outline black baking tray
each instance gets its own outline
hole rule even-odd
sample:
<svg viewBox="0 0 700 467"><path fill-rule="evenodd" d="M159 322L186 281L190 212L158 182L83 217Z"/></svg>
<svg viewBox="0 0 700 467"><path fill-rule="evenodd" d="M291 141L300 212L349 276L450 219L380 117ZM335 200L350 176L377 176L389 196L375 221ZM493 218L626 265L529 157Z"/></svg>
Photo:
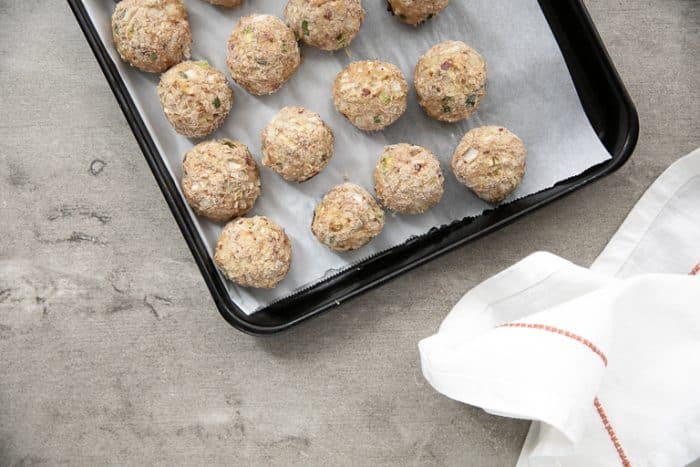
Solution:
<svg viewBox="0 0 700 467"><path fill-rule="evenodd" d="M196 261L221 315L234 327L249 334L262 335L280 332L327 311L354 297L403 273L481 236L488 234L541 207L615 171L629 159L637 142L639 127L637 112L607 53L582 0L538 0L562 51L588 118L612 158L550 188L486 212L475 218L470 218L439 228L375 256L310 288L275 303L248 317L230 298L226 286L196 229L194 224L125 85L88 15L81 0L68 1L104 73Z"/></svg>

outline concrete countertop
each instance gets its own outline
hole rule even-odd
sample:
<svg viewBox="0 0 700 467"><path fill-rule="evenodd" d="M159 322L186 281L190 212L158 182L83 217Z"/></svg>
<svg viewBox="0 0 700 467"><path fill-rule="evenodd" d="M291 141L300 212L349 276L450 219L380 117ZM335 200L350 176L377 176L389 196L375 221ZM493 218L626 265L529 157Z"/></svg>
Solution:
<svg viewBox="0 0 700 467"><path fill-rule="evenodd" d="M437 395L421 377L416 346L418 340L433 333L449 310L467 289L535 250L549 250L582 265L591 264L643 191L671 162L700 145L700 2L689 0L591 0L585 1L639 110L642 130L636 155L619 172L500 231L418 269L291 332L271 338L251 338L232 329L219 316L197 268L99 68L66 3L46 0L0 0L0 353L0 465L404 465L506 466L514 464L529 424L495 417Z"/></svg>

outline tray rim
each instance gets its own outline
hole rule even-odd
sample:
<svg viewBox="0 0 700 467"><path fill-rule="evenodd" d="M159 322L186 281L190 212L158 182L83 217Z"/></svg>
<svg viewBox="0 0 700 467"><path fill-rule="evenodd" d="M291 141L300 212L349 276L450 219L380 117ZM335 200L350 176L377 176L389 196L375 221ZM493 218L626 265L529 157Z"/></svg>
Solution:
<svg viewBox="0 0 700 467"><path fill-rule="evenodd" d="M618 73L582 0L564 0L582 21L600 56L600 64L615 87L627 115L629 129L619 154L613 154L611 159L590 168L581 174L559 182L555 186L524 198L519 201L545 194L552 194L473 233L407 263L360 287L356 287L333 300L327 301L300 315L281 324L268 325L255 323L251 317L281 303L293 303L299 293L305 293L332 281L332 277L300 292L268 306L252 315L246 315L231 299L180 196L174 181L170 176L160 154L117 69L87 12L82 0L67 0L70 7L122 111L203 277L220 314L231 325L242 332L253 335L270 335L289 329L307 320L320 315L340 304L467 243L497 230L540 208L616 171L628 160L635 148L639 134L639 120L637 111ZM504 205L471 219L463 219L438 229L434 234L460 224L464 226L491 213L502 211L509 205ZM409 245L410 241L377 255L349 268L347 273L395 250ZM429 238L430 233L419 238ZM537 0L543 9L542 0ZM575 84L580 95L579 85ZM568 186L562 186L566 181Z"/></svg>

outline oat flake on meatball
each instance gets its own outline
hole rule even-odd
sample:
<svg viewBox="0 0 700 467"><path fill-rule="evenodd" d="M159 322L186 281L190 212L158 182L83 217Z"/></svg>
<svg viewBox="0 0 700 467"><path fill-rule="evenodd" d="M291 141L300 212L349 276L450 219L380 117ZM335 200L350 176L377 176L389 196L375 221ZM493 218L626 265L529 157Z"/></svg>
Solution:
<svg viewBox="0 0 700 467"><path fill-rule="evenodd" d="M520 185L525 174L527 151L523 141L510 131L502 127L494 126L484 126L467 132L456 149L452 161L452 168L456 177L482 199L493 204L499 204Z"/></svg>
<svg viewBox="0 0 700 467"><path fill-rule="evenodd" d="M416 26L432 18L444 10L449 5L449 0L388 0L389 6L389 10L402 21L411 25Z"/></svg>
<svg viewBox="0 0 700 467"><path fill-rule="evenodd" d="M158 95L166 117L178 133L191 138L201 138L215 131L224 121L227 117L233 104L234 95L224 74L212 67L205 61L194 62L188 61L176 65L162 75L157 89Z"/></svg>
<svg viewBox="0 0 700 467"><path fill-rule="evenodd" d="M407 108L408 86L404 76L399 68L390 63L379 61L355 61L337 75L333 89L333 98L336 109L347 118L359 129L367 131L379 131L392 124L401 117Z"/></svg>
<svg viewBox="0 0 700 467"><path fill-rule="evenodd" d="M213 5L226 7L231 8L237 7L241 5L243 1L244 0L207 0L209 3Z"/></svg>
<svg viewBox="0 0 700 467"><path fill-rule="evenodd" d="M244 287L263 288L274 288L287 276L291 263L291 243L283 228L265 216L257 216L249 218L238 218L225 226L219 238L216 248L214 258L216 263L224 275L230 280Z"/></svg>
<svg viewBox="0 0 700 467"><path fill-rule="evenodd" d="M209 141L198 144L184 156L183 165L182 189L188 203L196 213L217 222L224 222L247 213L253 206L262 191L258 167L247 147L240 142L228 139L222 139L217 141Z"/></svg>
<svg viewBox="0 0 700 467"><path fill-rule="evenodd" d="M160 73L174 65L190 57L192 37L187 12L181 0L123 0L118 3L112 16L112 37L117 50L121 58L133 66L147 72Z"/></svg>
<svg viewBox="0 0 700 467"><path fill-rule="evenodd" d="M394 145L386 146L376 166L374 174L376 195L380 202L388 209L403 214L422 214L435 205L441 200L444 192L444 179L439 161L433 153L424 147L402 143Z"/></svg>
<svg viewBox="0 0 700 467"><path fill-rule="evenodd" d="M227 64L232 77L241 86L253 95L262 95L271 94L277 91L288 81L298 68L301 62L299 47L293 32L279 18L269 15L252 15L241 18L231 33L228 42Z"/></svg>
<svg viewBox="0 0 700 467"><path fill-rule="evenodd" d="M301 107L284 107L263 130L262 141L263 165L271 169L288 181L301 182L308 180L322 171L327 165L332 157L334 149L334 136L332 130L326 125L318 114Z"/></svg>
<svg viewBox="0 0 700 467"><path fill-rule="evenodd" d="M285 9L285 15L287 22L296 35L297 38L306 44L327 51L334 51L349 46L358 33L365 17L365 13L360 0L289 0Z"/></svg>
<svg viewBox="0 0 700 467"><path fill-rule="evenodd" d="M384 225L384 212L373 197L366 190L359 186L351 183L344 183L333 188L325 195L314 211L314 217L312 223L312 231L319 241L335 251L347 251L359 249L380 234Z"/></svg>
<svg viewBox="0 0 700 467"><path fill-rule="evenodd" d="M457 41L448 41L437 44L421 57L415 68L414 75L414 81L419 103L430 117L446 122L454 122L465 119L477 111L486 93L487 72L487 64L480 54L463 42Z"/></svg>

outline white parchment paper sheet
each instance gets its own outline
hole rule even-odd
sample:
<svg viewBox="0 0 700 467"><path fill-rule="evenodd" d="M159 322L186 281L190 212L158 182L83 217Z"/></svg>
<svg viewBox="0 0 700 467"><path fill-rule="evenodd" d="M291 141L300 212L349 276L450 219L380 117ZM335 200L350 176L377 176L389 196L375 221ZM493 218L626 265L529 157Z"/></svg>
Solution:
<svg viewBox="0 0 700 467"><path fill-rule="evenodd" d="M263 192L251 214L267 215L285 227L293 245L293 263L288 277L274 290L253 290L230 285L231 298L248 314L369 256L405 242L408 238L426 233L431 228L476 215L489 208L458 183L448 168L452 152L466 130L486 123L507 126L524 140L529 150L528 171L523 183L511 200L543 190L610 157L587 120L560 51L536 0L453 0L445 12L417 29L403 24L387 12L385 0L364 0L367 17L360 33L348 51L331 54L304 47L302 67L280 92L269 97L254 97L232 83L237 98L230 117L212 138L229 137L243 141L260 162L260 132L282 106L301 105L319 113L336 133L336 153L327 170L303 185L289 184L261 165ZM407 113L393 126L381 133L369 134L359 131L334 110L330 93L335 75L353 60L380 59L396 63L412 84L413 68L419 57L433 45L447 39L463 40L480 52L488 62L490 74L487 97L475 117L458 124L442 124L428 118L419 107L412 89ZM368 246L356 252L336 254L318 243L309 230L314 207L327 190L346 179L373 191L372 170L384 145L405 142L427 146L440 157L446 177L446 193L441 203L427 214L415 217L388 215L384 232ZM164 117L155 91L159 76L142 73L121 62L112 44L110 19L115 3L108 0L84 0L85 5L103 39L174 178L180 180L182 156L196 143L174 132ZM201 0L186 0L194 36L193 59L205 59L228 75L225 63L227 37L239 17L257 12L283 16L284 0L246 0L243 7L231 10L214 7ZM213 252L221 226L193 216L208 247Z"/></svg>

